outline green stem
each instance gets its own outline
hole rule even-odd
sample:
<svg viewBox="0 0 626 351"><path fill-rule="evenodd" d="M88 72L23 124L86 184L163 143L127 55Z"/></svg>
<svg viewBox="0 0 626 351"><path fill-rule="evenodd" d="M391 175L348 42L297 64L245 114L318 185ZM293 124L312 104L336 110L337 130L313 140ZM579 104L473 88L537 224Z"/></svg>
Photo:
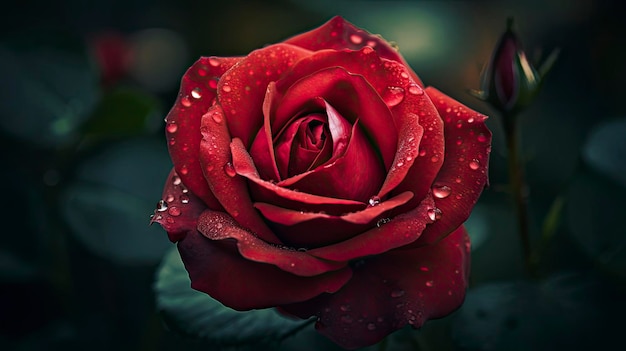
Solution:
<svg viewBox="0 0 626 351"><path fill-rule="evenodd" d="M519 145L519 134L517 126L517 119L515 115L504 115L505 130L508 154L508 160L509 180L518 222L520 239L525 270L528 275L532 277L535 275L534 268L531 262L531 249L529 229L528 202L528 195L525 180Z"/></svg>

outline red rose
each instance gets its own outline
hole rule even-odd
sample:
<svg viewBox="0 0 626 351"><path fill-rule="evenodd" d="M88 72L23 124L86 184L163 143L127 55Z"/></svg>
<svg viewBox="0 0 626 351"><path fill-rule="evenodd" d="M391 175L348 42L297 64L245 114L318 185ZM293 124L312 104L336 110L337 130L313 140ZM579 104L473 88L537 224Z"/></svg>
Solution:
<svg viewBox="0 0 626 351"><path fill-rule="evenodd" d="M432 88L424 85L396 50L381 38L336 17L319 28L253 52L244 57L202 57L184 74L178 99L167 117L166 134L174 166L153 220L161 224L178 247L194 288L237 310L277 307L286 313L303 318L318 316L317 330L345 348L356 348L372 344L408 324L419 328L426 320L445 316L460 306L464 298L469 268L469 240L463 225L485 184L491 135L483 121L487 118Z"/></svg>

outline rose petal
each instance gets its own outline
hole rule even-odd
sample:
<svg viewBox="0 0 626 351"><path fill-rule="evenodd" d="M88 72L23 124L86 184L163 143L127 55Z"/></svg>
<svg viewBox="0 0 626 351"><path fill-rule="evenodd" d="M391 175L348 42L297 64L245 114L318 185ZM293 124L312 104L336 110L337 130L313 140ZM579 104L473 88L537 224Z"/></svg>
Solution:
<svg viewBox="0 0 626 351"><path fill-rule="evenodd" d="M393 114L400 133L395 165L402 164L406 166L406 160L411 159L413 164L405 168L401 168L397 175L391 172L387 177L388 183L381 190L379 197L389 191L393 194L411 190L415 195L414 199L402 208L397 209L401 211L416 206L419 200L428 193L444 161L444 126L437 110L427 94L419 87L411 85L406 88L407 92L405 99L392 109ZM419 128L415 124L416 113L419 117ZM415 142L420 131L422 132L419 143Z"/></svg>
<svg viewBox="0 0 626 351"><path fill-rule="evenodd" d="M351 212L356 209L365 207L365 203L352 200L332 198L305 193L281 187L269 181L266 181L260 178L253 161L251 157L240 139L236 138L231 141L232 163L237 174L242 176L251 181L250 185L254 193L254 197L257 201L275 204L275 205L287 208L296 208L300 205L304 209L322 207L330 213L337 211L341 213Z"/></svg>
<svg viewBox="0 0 626 351"><path fill-rule="evenodd" d="M287 209L265 203L255 203L254 205L262 214L265 218L272 222L271 226L283 242L292 246L309 248L322 247L346 240L369 229L389 211L408 202L413 196L409 191L373 206L369 206L363 210L338 216L321 213L298 211Z"/></svg>
<svg viewBox="0 0 626 351"><path fill-rule="evenodd" d="M284 271L300 276L313 276L340 269L346 266L346 262L332 262L323 260L309 255L305 252L292 250L271 245L265 242L239 226L236 223L232 218L225 213L207 210L202 213L198 220L198 231L211 240L217 240L234 239L237 243L237 247L241 255L248 260L275 265Z"/></svg>
<svg viewBox="0 0 626 351"><path fill-rule="evenodd" d="M244 227L250 230L267 242L280 244L280 240L270 230L253 207L245 179L236 176L231 160L230 144L231 140L228 130L226 119L220 106L216 105L210 108L202 118L201 134L203 138L200 145L200 153L199 158L206 181L209 185L211 190L226 211Z"/></svg>
<svg viewBox="0 0 626 351"><path fill-rule="evenodd" d="M460 227L435 245L409 250L398 250L363 260L355 265L352 279L335 294L323 294L316 298L302 303L281 306L282 310L305 319L314 315L318 317L317 330L344 348L353 349L375 344L391 333L409 324L418 329L427 320L442 317L456 310L463 302L468 281L469 269L469 239L464 228Z"/></svg>
<svg viewBox="0 0 626 351"><path fill-rule="evenodd" d="M403 247L417 240L421 235L427 225L433 222L437 218L433 215L434 205L434 200L430 195L422 200L419 206L410 211L397 216L382 224L361 234L336 244L309 250L309 254L324 259L342 262L371 255L375 255L383 253L395 248Z"/></svg>
<svg viewBox="0 0 626 351"><path fill-rule="evenodd" d="M333 155L328 164L316 168L312 170L279 182L277 185L298 189L307 193L336 198L351 199L366 202L380 187L384 178L384 168L372 147L369 140L364 134L357 120L352 129L352 135L345 154ZM337 113L328 105L329 120L336 119L346 121L339 116L329 117ZM336 129L343 129L347 127L344 123L334 123L343 125L339 127L330 127ZM339 138L335 134L332 138Z"/></svg>
<svg viewBox="0 0 626 351"><path fill-rule="evenodd" d="M433 184L433 192L436 206L442 211L441 219L426 229L416 245L421 245L434 242L453 230L466 220L479 197L488 180L488 164L491 147L491 134L484 122L487 117L472 110L430 86L425 91L431 98L443 119L445 128L445 153L444 162Z"/></svg>
<svg viewBox="0 0 626 351"><path fill-rule="evenodd" d="M162 196L163 204L159 202L150 223L157 222L164 228L168 234L170 241L175 242L181 240L190 232L194 232L196 229L198 217L207 207L202 200L189 191L182 183L181 179L173 168L166 181Z"/></svg>
<svg viewBox="0 0 626 351"><path fill-rule="evenodd" d="M320 109L317 97L322 98L342 115L344 119L353 124L359 120L366 134L377 148L386 167L390 167L393 160L397 142L397 134L394 121L388 107L371 85L360 75L350 73L340 67L335 66L316 71L297 81L287 89L282 98L276 102L277 106L273 116L272 129L281 129L296 114L308 108L316 112ZM284 84L279 80L277 87Z"/></svg>
<svg viewBox="0 0 626 351"><path fill-rule="evenodd" d="M192 288L206 293L227 306L236 310L246 310L272 307L280 304L306 301L322 293L333 293L343 286L351 277L351 269L346 268L312 277L300 277L284 271L273 265L249 261L241 257L236 250L221 241L215 241L204 237L198 231L191 233L177 244L186 269L189 273Z"/></svg>
<svg viewBox="0 0 626 351"><path fill-rule="evenodd" d="M238 64L233 67L224 74L218 85L218 99L228 120L230 133L234 137L240 138L248 148L251 144L258 131L263 126L263 103L265 96L265 90L269 83L278 80L284 73L286 69L303 57L309 56L311 52L296 46L285 44L275 44L254 51L247 56Z"/></svg>
<svg viewBox="0 0 626 351"><path fill-rule="evenodd" d="M283 42L302 47L309 50L316 51L327 49L340 50L348 49L357 50L367 46L373 48L380 57L396 61L402 63L405 67L410 67L398 51L391 46L388 42L379 36L370 34L370 33L344 20L342 17L336 16L321 26L308 32L293 37ZM423 84L416 74L409 68L409 73L415 82L422 86Z"/></svg>
<svg viewBox="0 0 626 351"><path fill-rule="evenodd" d="M166 118L166 134L169 150L175 169L188 189L202 199L210 208L218 210L222 208L203 178L199 160L199 151L201 138L200 129L201 117L211 105L216 95L216 88L219 77L231 67L242 59L237 57L230 58L202 57L190 67L182 78L180 90L176 101Z"/></svg>
<svg viewBox="0 0 626 351"><path fill-rule="evenodd" d="M275 82L270 82L266 90L265 97L263 103L264 126L258 132L254 140L250 149L250 153L256 161L260 175L264 179L278 181L282 178L279 172L279 160L277 161L275 156L274 143L269 119L270 115L271 102L275 99Z"/></svg>

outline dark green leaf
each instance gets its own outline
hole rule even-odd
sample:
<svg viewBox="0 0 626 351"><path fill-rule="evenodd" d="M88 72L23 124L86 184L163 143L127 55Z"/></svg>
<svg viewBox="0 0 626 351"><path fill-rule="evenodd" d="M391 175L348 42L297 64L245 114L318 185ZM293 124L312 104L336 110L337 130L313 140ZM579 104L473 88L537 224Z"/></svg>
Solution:
<svg viewBox="0 0 626 351"><path fill-rule="evenodd" d="M623 186L626 187L626 118L621 118L603 124L596 128L592 131L583 150L583 159L591 166Z"/></svg>
<svg viewBox="0 0 626 351"><path fill-rule="evenodd" d="M0 128L17 137L42 146L58 145L69 141L81 123L87 119L98 97L97 76L91 69L85 56L53 49L40 48L29 51L16 51L0 46L0 75L3 81L0 85L0 106L3 115L0 119Z"/></svg>
<svg viewBox="0 0 626 351"><path fill-rule="evenodd" d="M606 349L618 340L619 320L626 310L626 306L618 292L614 291L598 279L586 274L571 273L554 276L542 283L526 282L511 282L486 285L470 290L464 304L455 317L453 325L453 339L459 350L585 350Z"/></svg>
<svg viewBox="0 0 626 351"><path fill-rule="evenodd" d="M239 312L226 307L206 294L192 289L189 278L177 250L173 248L165 257L158 271L154 288L156 295L157 307L161 311L167 325L173 330L192 337L200 338L213 345L228 346L249 346L253 349L258 349L259 344L279 342L303 328L312 328L310 320L294 320L281 316L273 309L267 309Z"/></svg>
<svg viewBox="0 0 626 351"><path fill-rule="evenodd" d="M154 97L136 90L126 89L119 89L104 96L96 108L91 118L83 127L83 132L87 138L105 138L131 136L153 131L160 126L160 108L158 100Z"/></svg>
<svg viewBox="0 0 626 351"><path fill-rule="evenodd" d="M134 140L116 144L81 164L77 172L77 180L64 190L61 210L73 233L87 248L100 255L116 262L138 264L148 264L157 263L170 244L164 231L157 226L149 226L149 217L162 191L162 187L171 166L165 147L159 141L145 140Z"/></svg>

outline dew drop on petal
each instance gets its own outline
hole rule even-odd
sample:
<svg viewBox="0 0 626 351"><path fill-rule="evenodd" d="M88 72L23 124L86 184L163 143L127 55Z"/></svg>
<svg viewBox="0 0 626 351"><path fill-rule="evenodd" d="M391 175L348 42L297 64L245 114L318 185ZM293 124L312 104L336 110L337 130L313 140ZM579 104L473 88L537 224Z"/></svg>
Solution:
<svg viewBox="0 0 626 351"><path fill-rule="evenodd" d="M189 203L189 199L190 200L188 195L183 194L183 195L180 196L180 199L181 203L185 204Z"/></svg>
<svg viewBox="0 0 626 351"><path fill-rule="evenodd" d="M427 213L428 217L433 221L435 221L441 218L442 214L442 212L440 209L436 208L432 208L427 211Z"/></svg>
<svg viewBox="0 0 626 351"><path fill-rule="evenodd" d="M217 89L218 80L217 78L213 78L209 80L208 84L211 89Z"/></svg>
<svg viewBox="0 0 626 351"><path fill-rule="evenodd" d="M209 64L214 67L216 67L220 66L220 64L219 60L215 57L210 57L209 60Z"/></svg>
<svg viewBox="0 0 626 351"><path fill-rule="evenodd" d="M419 156L423 157L424 156L426 155L426 151L423 149L419 151Z"/></svg>
<svg viewBox="0 0 626 351"><path fill-rule="evenodd" d="M376 224L377 227L381 227L383 225L390 222L392 220L389 218L383 218L379 220L378 220Z"/></svg>
<svg viewBox="0 0 626 351"><path fill-rule="evenodd" d="M428 281L424 284L428 287L432 287L434 286L434 282L432 281Z"/></svg>
<svg viewBox="0 0 626 351"><path fill-rule="evenodd" d="M341 321L344 323L349 324L353 322L353 318L349 315L346 314L341 316Z"/></svg>
<svg viewBox="0 0 626 351"><path fill-rule="evenodd" d="M196 87L191 92L191 96L195 99L200 99L202 96L202 92L200 88Z"/></svg>
<svg viewBox="0 0 626 351"><path fill-rule="evenodd" d="M230 162L229 162L224 165L224 170L226 174L230 177L234 177L236 175L236 171L232 163Z"/></svg>
<svg viewBox="0 0 626 351"><path fill-rule="evenodd" d="M386 104L390 107L392 107L398 105L404 99L405 93L403 88L391 86L386 88L384 92L382 93L382 97Z"/></svg>
<svg viewBox="0 0 626 351"><path fill-rule="evenodd" d="M477 159L473 159L469 164L470 169L475 170L477 170L480 166L479 161Z"/></svg>
<svg viewBox="0 0 626 351"><path fill-rule="evenodd" d="M173 207L175 206L168 208L168 214L175 217L179 216L181 214L181 210L177 207Z"/></svg>
<svg viewBox="0 0 626 351"><path fill-rule="evenodd" d="M367 325L367 329L371 331L375 330L376 329L376 325L373 323L368 323Z"/></svg>
<svg viewBox="0 0 626 351"><path fill-rule="evenodd" d="M352 43L356 45L361 44L363 40L363 38L355 34L351 34L349 38Z"/></svg>
<svg viewBox="0 0 626 351"><path fill-rule="evenodd" d="M213 121L217 123L221 123L222 121L222 117L220 113L216 112L215 111L212 115L212 117Z"/></svg>
<svg viewBox="0 0 626 351"><path fill-rule="evenodd" d="M166 131L169 133L176 133L178 127L173 121L172 123L168 123L168 125L166 127Z"/></svg>
<svg viewBox="0 0 626 351"><path fill-rule="evenodd" d="M342 305L340 306L340 310L346 312L351 310L350 306L347 304Z"/></svg>
<svg viewBox="0 0 626 351"><path fill-rule="evenodd" d="M225 92L229 92L231 91L231 87L227 85L224 85L222 88L223 91Z"/></svg>
<svg viewBox="0 0 626 351"><path fill-rule="evenodd" d="M168 203L172 202L175 199L173 195L169 194L166 198L165 201Z"/></svg>
<svg viewBox="0 0 626 351"><path fill-rule="evenodd" d="M477 136L477 140L480 142L485 142L487 141L487 137L483 134L482 133Z"/></svg>
<svg viewBox="0 0 626 351"><path fill-rule="evenodd" d="M447 186L443 185L439 186L437 186L433 187L432 191L434 196L437 198L441 199L445 198L449 196L451 192L451 188Z"/></svg>
<svg viewBox="0 0 626 351"><path fill-rule="evenodd" d="M168 208L167 202L161 199L157 202L156 209L157 212L163 212L167 210Z"/></svg>
<svg viewBox="0 0 626 351"><path fill-rule="evenodd" d="M179 176L175 175L172 179L173 186L174 185L180 185L181 183L181 178Z"/></svg>
<svg viewBox="0 0 626 351"><path fill-rule="evenodd" d="M380 204L381 200L378 196L372 196L368 201L369 206L371 206L372 207L377 205Z"/></svg>
<svg viewBox="0 0 626 351"><path fill-rule="evenodd" d="M186 107L190 107L192 103L191 102L187 96L186 96L181 99L181 104Z"/></svg>
<svg viewBox="0 0 626 351"><path fill-rule="evenodd" d="M416 84L410 84L408 88L409 93L415 95L423 95L424 93L423 89Z"/></svg>
<svg viewBox="0 0 626 351"><path fill-rule="evenodd" d="M439 157L437 155L433 155L431 158L431 160L434 164L435 163L439 161Z"/></svg>
<svg viewBox="0 0 626 351"><path fill-rule="evenodd" d="M429 270L429 268L425 266L421 266L419 269L421 270L419 271L428 272Z"/></svg>
<svg viewBox="0 0 626 351"><path fill-rule="evenodd" d="M188 168L186 166L182 166L180 170L180 174L185 175L188 173Z"/></svg>

